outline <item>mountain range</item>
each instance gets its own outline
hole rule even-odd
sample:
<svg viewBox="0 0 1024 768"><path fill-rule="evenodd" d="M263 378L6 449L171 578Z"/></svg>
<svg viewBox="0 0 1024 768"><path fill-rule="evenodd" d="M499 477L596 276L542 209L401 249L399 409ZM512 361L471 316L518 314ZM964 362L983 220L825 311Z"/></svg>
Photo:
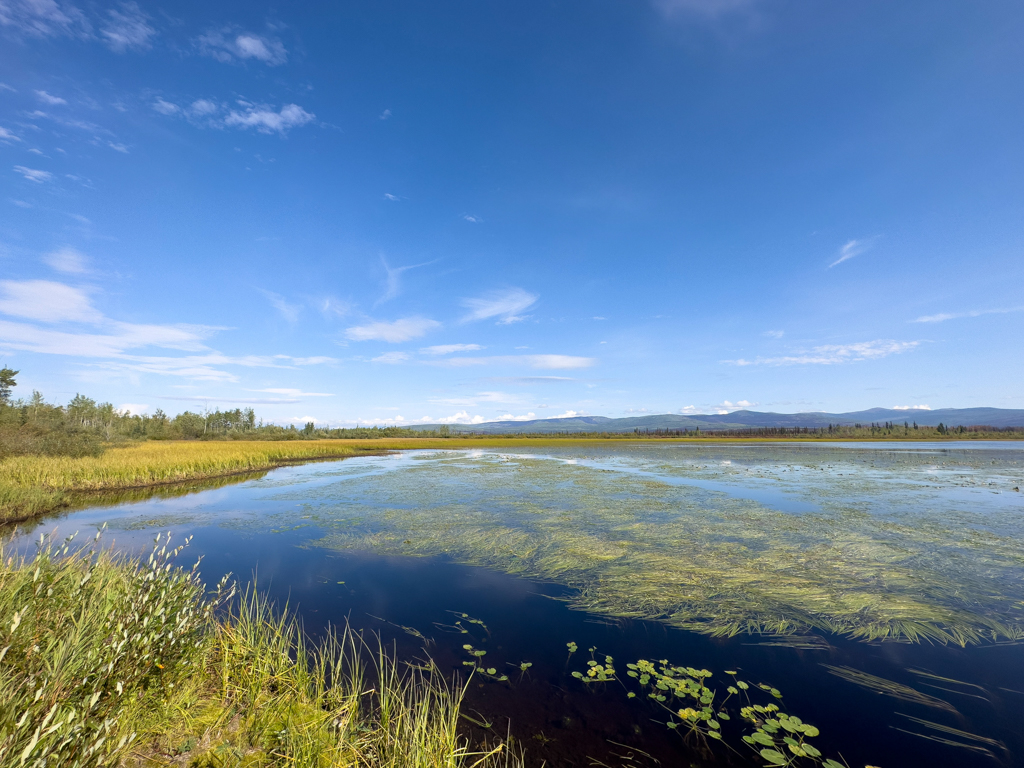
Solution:
<svg viewBox="0 0 1024 768"><path fill-rule="evenodd" d="M781 427L826 427L830 425L867 425L886 422L913 423L923 426L962 426L1024 427L1024 409L980 408L913 410L876 408L848 413L812 412L789 414L740 410L725 414L709 414L689 415L667 414L619 418L584 416L523 421L498 421L469 425L451 425L452 431L480 433L629 432L636 430L721 430ZM430 430L438 428L437 424L413 425L412 429Z"/></svg>

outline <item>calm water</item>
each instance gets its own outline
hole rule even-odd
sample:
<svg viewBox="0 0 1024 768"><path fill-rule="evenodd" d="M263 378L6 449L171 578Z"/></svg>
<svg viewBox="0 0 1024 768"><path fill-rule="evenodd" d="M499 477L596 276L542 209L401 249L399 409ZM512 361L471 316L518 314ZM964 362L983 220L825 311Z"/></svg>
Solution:
<svg viewBox="0 0 1024 768"><path fill-rule="evenodd" d="M124 550L141 550L159 530L195 537L186 559L203 556L203 576L212 583L229 571L245 581L255 574L260 589L298 612L310 634L345 621L382 634L407 659L429 656L452 673L465 671L465 642L487 651L486 662L511 680L474 679L466 702L470 716L524 742L532 765L758 765L738 740L704 753L665 726L666 713L615 684L587 688L569 674L583 666L593 645L624 673L626 662L647 657L719 672L728 669L783 690L785 710L821 728L816 746L853 766L1024 765L1024 646L1003 638L964 648L923 643L860 641L818 631L814 649L772 646L772 638L746 634L722 640L666 624L705 621L718 603L739 606L753 594L747 574L767 570L785 582L771 604L782 613L835 592L837 612L851 592L868 607L893 596L997 626L1016 626L1024 611L1024 499L1024 450L1014 445L753 446L623 445L526 451L417 452L284 468L257 479L211 490L88 509L39 523L20 540L25 547L42 532L89 534L107 522L106 538ZM940 698L955 708L955 713L881 695L833 676L823 664L852 667ZM677 596L698 588L669 582L693 577L713 581L712 595L679 609ZM654 610L638 611L628 598L630 578L637 594L653 594ZM464 623L469 635L451 629L462 612L487 626ZM949 734L920 720L1000 743ZM980 749L945 745L923 736L944 738ZM687 564L697 553L708 553L708 563ZM826 563L837 567L837 575L819 576ZM596 609L578 611L583 593ZM569 659L569 640L581 649ZM533 664L521 678L518 664Z"/></svg>

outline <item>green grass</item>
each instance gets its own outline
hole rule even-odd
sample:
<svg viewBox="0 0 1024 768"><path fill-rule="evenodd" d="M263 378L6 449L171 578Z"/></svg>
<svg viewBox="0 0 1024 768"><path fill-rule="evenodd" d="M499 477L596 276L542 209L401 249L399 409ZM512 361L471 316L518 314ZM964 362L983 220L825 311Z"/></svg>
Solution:
<svg viewBox="0 0 1024 768"><path fill-rule="evenodd" d="M218 616L233 592L223 581L211 598L204 597L197 573L172 567L178 551L159 539L149 559L133 560L101 551L43 547L33 559L0 553L0 765L29 767L118 765L163 766L174 763L202 768L281 765L318 768L335 766L481 768L518 765L518 759L501 743L473 750L457 729L463 688L430 669L405 671L384 649L365 645L360 637L346 630L311 649L292 618L275 614L253 591L233 602L230 614Z"/></svg>

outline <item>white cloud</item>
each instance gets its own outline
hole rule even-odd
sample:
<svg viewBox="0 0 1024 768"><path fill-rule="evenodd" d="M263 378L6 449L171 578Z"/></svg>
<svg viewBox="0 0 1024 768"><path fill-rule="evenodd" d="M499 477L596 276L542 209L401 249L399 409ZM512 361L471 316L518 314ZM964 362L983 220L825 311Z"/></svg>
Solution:
<svg viewBox="0 0 1024 768"><path fill-rule="evenodd" d="M315 119L315 115L294 104L288 104L284 106L276 113L271 106L250 104L242 102L243 111L231 110L224 120L224 125L242 128L254 128L259 132L268 134L276 132L285 135L289 129L307 124Z"/></svg>
<svg viewBox="0 0 1024 768"><path fill-rule="evenodd" d="M512 288L504 290L490 292L481 297L463 299L460 304L470 310L468 315L463 318L463 322L474 321L498 317L500 325L519 321L525 319L518 314L533 305L539 297L519 288Z"/></svg>
<svg viewBox="0 0 1024 768"><path fill-rule="evenodd" d="M212 114L218 111L218 107L216 103L208 99L196 99L190 106L188 110L190 115L197 117L204 117Z"/></svg>
<svg viewBox="0 0 1024 768"><path fill-rule="evenodd" d="M286 369L301 366L337 362L333 357L296 358L286 355L262 356L228 356L209 349L203 342L221 328L185 324L165 325L138 324L115 321L105 317L93 307L85 291L54 282L37 280L32 281L0 281L0 313L44 323L87 323L96 329L87 331L46 328L26 322L0 321L0 349L92 359L91 366L109 371L133 374L144 373L185 377L202 380L230 382L237 381L236 375L224 370L223 366L257 367ZM131 354L145 346L199 353L177 357Z"/></svg>
<svg viewBox="0 0 1024 768"><path fill-rule="evenodd" d="M36 90L35 92L39 100L49 105L64 105L68 102L63 98L56 96L50 94L44 90Z"/></svg>
<svg viewBox="0 0 1024 768"><path fill-rule="evenodd" d="M478 223L482 221L479 217L468 214L464 214L462 217L464 220L473 223Z"/></svg>
<svg viewBox="0 0 1024 768"><path fill-rule="evenodd" d="M374 362L386 364L398 364L409 360L410 356L404 352L396 351L394 352L388 352L376 357L372 358L371 362Z"/></svg>
<svg viewBox="0 0 1024 768"><path fill-rule="evenodd" d="M150 406L145 404L138 404L126 403L121 405L116 409L119 414L124 415L133 415L140 416L144 414L149 410Z"/></svg>
<svg viewBox="0 0 1024 768"><path fill-rule="evenodd" d="M108 146L112 149L118 152L125 154L130 154L127 146L121 143L108 142Z"/></svg>
<svg viewBox="0 0 1024 768"><path fill-rule="evenodd" d="M793 355L765 358L759 357L752 361L743 359L720 361L740 366L761 365L779 366L788 365L817 364L829 365L883 358L893 354L899 354L919 346L920 341L905 342L892 340L876 340L845 345L824 345L813 347L810 351Z"/></svg>
<svg viewBox="0 0 1024 768"><path fill-rule="evenodd" d="M28 168L24 166L17 165L13 168L27 180L37 183L41 183L49 181L53 178L53 174L47 171Z"/></svg>
<svg viewBox="0 0 1024 768"><path fill-rule="evenodd" d="M181 111L181 108L177 105L160 98L158 98L152 105L153 109L165 115L172 115Z"/></svg>
<svg viewBox="0 0 1024 768"><path fill-rule="evenodd" d="M462 424L473 425L483 423L485 419L480 415L470 416L467 411L461 411L451 416L438 419L436 423L445 424Z"/></svg>
<svg viewBox="0 0 1024 768"><path fill-rule="evenodd" d="M288 303L285 298L278 294L264 289L259 289L266 297L271 304L281 315L284 319L290 323L294 323L297 321L302 308L301 305L293 304Z"/></svg>
<svg viewBox="0 0 1024 768"><path fill-rule="evenodd" d="M485 348L478 344L449 344L447 345L438 345L421 348L419 351L423 354L434 355L446 355L458 352L478 351Z"/></svg>
<svg viewBox="0 0 1024 768"><path fill-rule="evenodd" d="M54 270L61 272L75 274L79 274L87 272L87 259L82 253L71 247L64 247L49 253L43 256L43 261Z"/></svg>
<svg viewBox="0 0 1024 768"><path fill-rule="evenodd" d="M392 111L390 109L386 109L379 115L378 119L385 120L389 119L392 115Z"/></svg>
<svg viewBox="0 0 1024 768"><path fill-rule="evenodd" d="M550 418L560 419L561 418L573 418L585 415L583 412L578 412L574 410L568 410L563 413L556 416Z"/></svg>
<svg viewBox="0 0 1024 768"><path fill-rule="evenodd" d="M235 60L256 59L270 66L283 65L287 60L288 54L286 48L279 40L249 32L239 32L230 28L220 30L208 32L200 37L198 41L201 52L223 62L230 62Z"/></svg>
<svg viewBox="0 0 1024 768"><path fill-rule="evenodd" d="M920 404L922 405L894 406L893 405L893 410L907 411L920 410L927 411L932 410L930 406L925 404Z"/></svg>
<svg viewBox="0 0 1024 768"><path fill-rule="evenodd" d="M120 10L112 9L107 11L108 18L100 29L100 34L109 48L118 53L122 53L130 49L142 50L151 47L150 38L156 34L156 30L148 23L148 17L135 2L125 2L120 5Z"/></svg>
<svg viewBox="0 0 1024 768"><path fill-rule="evenodd" d="M497 418L498 421L528 421L536 419L536 415L532 412L518 416L510 414L505 414Z"/></svg>
<svg viewBox="0 0 1024 768"><path fill-rule="evenodd" d="M978 310L956 313L944 313L920 317L910 322L921 323L935 323L942 322L953 319L970 318L993 314L1006 314L1020 312L1024 311L1024 307L1016 307L1014 308L982 310Z"/></svg>
<svg viewBox="0 0 1024 768"><path fill-rule="evenodd" d="M0 142L22 141L22 139L4 127L0 126Z"/></svg>
<svg viewBox="0 0 1024 768"><path fill-rule="evenodd" d="M385 199L391 201L399 201L402 199L398 196L394 195L390 193L385 193L384 196Z"/></svg>
<svg viewBox="0 0 1024 768"><path fill-rule="evenodd" d="M712 407L718 414L725 414L733 411L745 409L753 407L758 404L744 399L736 402L725 400L721 403Z"/></svg>
<svg viewBox="0 0 1024 768"><path fill-rule="evenodd" d="M784 335L784 330L769 330L762 333L763 336L776 339L781 339Z"/></svg>
<svg viewBox="0 0 1024 768"><path fill-rule="evenodd" d="M364 325L350 327L345 331L346 338L355 341L379 340L391 343L399 343L420 337L442 325L438 322L424 317L415 316L397 320L392 322L372 322Z"/></svg>
<svg viewBox="0 0 1024 768"><path fill-rule="evenodd" d="M94 308L87 294L82 290L56 282L41 280L13 281L0 281L0 313L12 316L51 323L65 321L94 323L102 320L102 314Z"/></svg>
<svg viewBox="0 0 1024 768"><path fill-rule="evenodd" d="M858 240L850 240L840 248L837 259L829 265L829 269L849 259L851 259L867 251L872 246L872 241Z"/></svg>
<svg viewBox="0 0 1024 768"><path fill-rule="evenodd" d="M27 36L42 37L65 35L87 36L91 28L83 13L69 3L60 4L54 0L1 0L0 5L0 26L9 27Z"/></svg>

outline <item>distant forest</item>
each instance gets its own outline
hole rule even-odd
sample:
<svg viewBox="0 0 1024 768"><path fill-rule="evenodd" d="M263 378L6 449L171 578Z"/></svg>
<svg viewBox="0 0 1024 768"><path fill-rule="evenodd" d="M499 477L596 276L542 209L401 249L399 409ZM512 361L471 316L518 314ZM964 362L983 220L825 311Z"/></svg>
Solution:
<svg viewBox="0 0 1024 768"><path fill-rule="evenodd" d="M449 427L443 426L434 431L414 431L397 427L338 429L321 428L310 422L301 427L267 424L258 419L253 409L187 411L171 417L158 408L152 415L121 413L110 403L99 402L78 393L67 405L48 403L37 390L29 398L13 399L13 391L19 371L0 367L0 459L12 455L86 456L99 454L112 443L145 440L288 440L417 437L445 437L450 435Z"/></svg>
<svg viewBox="0 0 1024 768"><path fill-rule="evenodd" d="M105 447L122 442L148 440L289 440L476 437L557 439L562 438L606 439L726 438L749 439L967 439L1024 437L1024 429L960 425L919 426L912 421L814 427L773 427L713 430L691 429L639 429L622 432L548 432L541 434L527 432L474 435L472 427L403 428L399 427L327 428L308 421L302 428L265 423L250 409L187 411L171 417L158 408L152 415L121 413L113 406L78 394L66 405L49 403L35 390L29 398L13 399L18 371L0 367L0 459L14 455L88 456L101 454Z"/></svg>

